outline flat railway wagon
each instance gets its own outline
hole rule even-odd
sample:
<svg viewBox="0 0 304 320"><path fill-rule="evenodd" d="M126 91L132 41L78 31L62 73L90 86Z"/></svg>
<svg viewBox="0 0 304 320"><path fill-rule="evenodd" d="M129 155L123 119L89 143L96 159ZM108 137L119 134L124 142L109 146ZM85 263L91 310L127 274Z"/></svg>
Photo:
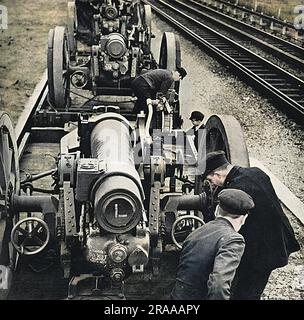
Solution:
<svg viewBox="0 0 304 320"><path fill-rule="evenodd" d="M155 62L151 50L150 7L138 1L94 1L94 9L100 10L94 14L93 44L82 43L73 16L73 28L57 27L50 31L48 53L48 70L35 90L14 128L8 114L0 112L0 265L1 275L0 298L8 298L12 280L22 265L28 265L35 270L53 267L48 262L51 257L60 267L60 277L65 278L69 286L65 297L69 299L97 297L103 299L125 299L124 283L128 278L157 277L161 271L160 262L166 251L171 250L177 254L185 237L193 230L213 218L217 190L201 179L204 168L203 161L206 152L224 150L229 160L234 164L249 166L249 158L241 127L234 117L226 115L213 115L209 117L200 133L200 142L197 151L190 135L183 130L177 86L171 88L166 96L159 97L159 103L155 106L150 105L148 113L133 114L135 100L129 82L146 69L163 68L173 70L181 64L181 52L178 37L171 33L164 33L161 44L159 64ZM75 3L69 3L69 8L75 13ZM135 17L130 25L126 22Z"/></svg>

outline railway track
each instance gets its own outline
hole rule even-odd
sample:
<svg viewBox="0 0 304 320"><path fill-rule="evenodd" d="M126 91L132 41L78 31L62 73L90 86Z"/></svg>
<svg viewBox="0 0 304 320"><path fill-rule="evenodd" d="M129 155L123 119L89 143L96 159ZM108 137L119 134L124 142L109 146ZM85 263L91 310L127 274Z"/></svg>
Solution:
<svg viewBox="0 0 304 320"><path fill-rule="evenodd" d="M210 23L244 40L249 41L253 44L277 57L281 60L286 62L292 66L304 68L304 48L284 39L253 26L238 19L236 19L199 2L195 0L190 0L186 1L182 0L171 0L171 3L178 7L179 7L193 17L199 19L200 21Z"/></svg>
<svg viewBox="0 0 304 320"><path fill-rule="evenodd" d="M152 6L152 10L163 19L175 27L212 56L231 68L240 78L248 83L258 90L274 100L276 105L284 112L291 116L298 122L303 124L304 114L304 82L297 77L245 48L239 44L209 27L183 10L177 8L177 4L173 5L165 1L160 0L156 2L150 2Z"/></svg>
<svg viewBox="0 0 304 320"><path fill-rule="evenodd" d="M280 27L283 29L284 27L290 30L294 31L298 31L292 23L285 20L282 20L278 17L271 16L263 13L256 10L257 6L256 2L256 8L248 8L237 3L240 1L236 0L233 4L233 2L229 0L215 0L217 1L209 0L200 0L201 3L208 5L223 12L237 16L240 15L243 20L250 20L250 17L254 17L256 23L258 19L263 19L259 21L265 29L267 26L270 30L274 31ZM300 40L295 40L300 43L304 43Z"/></svg>

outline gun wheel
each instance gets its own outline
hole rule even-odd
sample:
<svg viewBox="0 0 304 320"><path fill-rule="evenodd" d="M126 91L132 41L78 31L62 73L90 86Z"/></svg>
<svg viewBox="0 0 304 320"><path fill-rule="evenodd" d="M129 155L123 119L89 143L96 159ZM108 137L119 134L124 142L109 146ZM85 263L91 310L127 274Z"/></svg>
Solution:
<svg viewBox="0 0 304 320"><path fill-rule="evenodd" d="M64 27L56 26L55 28L50 30L49 34L48 43L48 55L47 59L48 65L48 79L49 101L52 106L56 108L66 108L69 103L70 78L69 71L69 60L70 62L69 51L68 36L67 29Z"/></svg>
<svg viewBox="0 0 304 320"><path fill-rule="evenodd" d="M6 112L0 112L0 276L0 299L6 299L9 291L12 273L12 269L14 269L16 258L16 253L10 241L10 234L14 224L14 222L18 220L19 216L14 214L10 205L12 196L15 194L19 194L20 188L19 161L18 150L13 126L10 118Z"/></svg>
<svg viewBox="0 0 304 320"><path fill-rule="evenodd" d="M171 32L164 32L161 43L159 63L159 68L163 69L167 69L172 71L176 70L176 67L181 67L181 52L180 41L178 36ZM178 98L174 106L173 117L173 129L181 128L182 123L180 102ZM174 88L177 94L179 93L180 83L178 80L174 85Z"/></svg>
<svg viewBox="0 0 304 320"><path fill-rule="evenodd" d="M230 115L211 115L206 122L205 131L206 129L206 142L200 141L206 144L206 153L219 150L223 150L225 153L228 160L233 165L237 165L245 167L249 167L249 157L243 131L240 124L237 119Z"/></svg>
<svg viewBox="0 0 304 320"><path fill-rule="evenodd" d="M199 143L198 154L198 160L203 159L207 153L220 150L224 151L229 162L233 165L238 165L244 167L248 167L250 166L248 153L243 131L240 124L237 119L230 115L213 115L208 118L205 127L205 133L202 137ZM207 193L209 200L210 206L204 216L205 220L209 221L213 215L216 204L216 199L219 189L211 186L205 183L199 174L195 182L195 194L198 194L204 191Z"/></svg>

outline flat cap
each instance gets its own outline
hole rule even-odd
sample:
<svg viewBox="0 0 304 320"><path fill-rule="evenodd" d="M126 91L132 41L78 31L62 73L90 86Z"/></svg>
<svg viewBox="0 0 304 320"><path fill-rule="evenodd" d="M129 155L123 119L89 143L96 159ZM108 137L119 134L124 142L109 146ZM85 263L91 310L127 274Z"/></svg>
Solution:
<svg viewBox="0 0 304 320"><path fill-rule="evenodd" d="M193 120L191 119L199 120L203 120L204 118L204 114L202 112L198 111L193 111L191 114L190 118L188 119Z"/></svg>
<svg viewBox="0 0 304 320"><path fill-rule="evenodd" d="M224 189L218 194L219 206L225 211L231 214L239 215L243 215L247 214L250 209L254 208L254 202L251 196L245 192L241 190L235 189Z"/></svg>

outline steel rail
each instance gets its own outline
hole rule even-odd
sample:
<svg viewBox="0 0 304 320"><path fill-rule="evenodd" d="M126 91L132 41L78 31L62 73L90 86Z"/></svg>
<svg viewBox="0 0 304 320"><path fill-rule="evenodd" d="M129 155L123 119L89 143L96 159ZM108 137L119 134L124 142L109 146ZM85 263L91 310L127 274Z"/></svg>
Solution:
<svg viewBox="0 0 304 320"><path fill-rule="evenodd" d="M258 45L272 54L290 64L304 69L304 48L301 47L293 43L266 32L251 25L222 13L198 2L193 0L188 0L187 4L178 0L171 0L171 2L184 8L191 13L220 27L232 33L245 39L249 40Z"/></svg>
<svg viewBox="0 0 304 320"><path fill-rule="evenodd" d="M231 67L236 72L240 78L245 80L255 87L259 88L260 91L269 95L279 103L282 110L294 117L296 121L303 123L304 115L304 82L281 68L243 47L234 41L224 36L172 6L162 0L158 0L156 5L150 3L153 11L164 19L210 53L210 54ZM199 34L193 31L193 28L199 29ZM166 13L158 7L161 6L168 12ZM185 26L191 24L192 29ZM142 1L148 3L146 0Z"/></svg>

